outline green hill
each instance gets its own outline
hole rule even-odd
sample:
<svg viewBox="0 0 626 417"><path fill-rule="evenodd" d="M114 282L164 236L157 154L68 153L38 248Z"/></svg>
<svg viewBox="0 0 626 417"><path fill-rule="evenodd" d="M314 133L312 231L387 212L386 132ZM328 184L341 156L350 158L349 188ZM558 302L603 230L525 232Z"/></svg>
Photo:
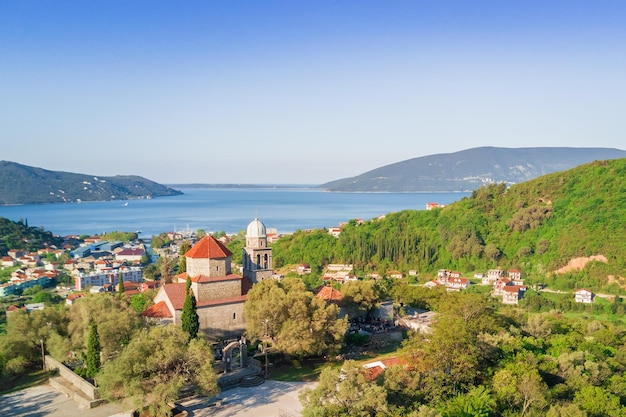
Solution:
<svg viewBox="0 0 626 417"><path fill-rule="evenodd" d="M35 251L42 248L54 245L59 247L63 240L59 237L54 235L50 232L38 227L29 227L27 221L22 220L15 222L0 216L0 256L5 256L8 250L14 249L30 251Z"/></svg>
<svg viewBox="0 0 626 417"><path fill-rule="evenodd" d="M626 242L622 236L626 223L626 159L591 162L567 171L551 174L507 188L504 184L486 186L474 191L472 195L446 207L429 211L404 211L387 215L383 220L372 219L359 226L354 220L344 227L338 240L323 232L299 232L276 243L274 259L277 265L302 262L318 265L328 262L352 263L361 271L400 269L406 273L409 269L417 269L421 274L432 273L440 268L455 269L467 274L496 267L521 269L532 281L548 282L556 288L590 287L594 289L617 292L621 283L619 277L626 277ZM556 277L551 273L566 265L572 258L603 254L607 262L591 262L581 271L573 271Z"/></svg>
<svg viewBox="0 0 626 417"><path fill-rule="evenodd" d="M177 195L181 192L138 176L127 176L99 177L90 175L47 170L6 161L0 161L0 205L92 201L121 200Z"/></svg>

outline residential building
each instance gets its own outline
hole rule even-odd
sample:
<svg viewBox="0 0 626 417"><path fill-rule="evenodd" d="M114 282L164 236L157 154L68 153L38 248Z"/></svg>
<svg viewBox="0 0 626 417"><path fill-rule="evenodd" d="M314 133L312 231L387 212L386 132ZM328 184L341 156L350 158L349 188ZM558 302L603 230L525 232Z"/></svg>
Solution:
<svg viewBox="0 0 626 417"><path fill-rule="evenodd" d="M526 288L525 286L511 285L513 286L505 286L502 291L502 304L512 304L517 305L519 301L523 298Z"/></svg>
<svg viewBox="0 0 626 417"><path fill-rule="evenodd" d="M595 295L592 291L582 288L584 289L580 289L575 292L575 302L580 303L591 303L594 301Z"/></svg>
<svg viewBox="0 0 626 417"><path fill-rule="evenodd" d="M92 271L86 273L79 270L73 270L72 274L74 278L75 286L75 291L83 291L89 286L104 286L106 283L116 287L119 280L120 273L121 273L124 281L129 282L139 283L143 282L143 268L136 266L124 266L120 268L104 268Z"/></svg>

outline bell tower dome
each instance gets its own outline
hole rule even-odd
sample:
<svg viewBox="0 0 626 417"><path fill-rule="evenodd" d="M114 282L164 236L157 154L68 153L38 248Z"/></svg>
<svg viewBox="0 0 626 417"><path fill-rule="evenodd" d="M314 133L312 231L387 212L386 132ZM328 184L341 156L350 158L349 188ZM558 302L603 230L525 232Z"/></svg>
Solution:
<svg viewBox="0 0 626 417"><path fill-rule="evenodd" d="M272 249L267 244L266 226L256 217L248 226L246 232L246 245L243 249L242 259L243 265L243 275L253 283L257 282L272 276Z"/></svg>

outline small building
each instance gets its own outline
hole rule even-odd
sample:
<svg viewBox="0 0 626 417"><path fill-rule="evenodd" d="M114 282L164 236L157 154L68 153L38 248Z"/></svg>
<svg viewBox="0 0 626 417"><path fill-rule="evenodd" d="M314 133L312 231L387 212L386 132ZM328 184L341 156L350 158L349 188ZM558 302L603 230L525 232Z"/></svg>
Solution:
<svg viewBox="0 0 626 417"><path fill-rule="evenodd" d="M338 238L341 233L341 228L338 226L333 226L328 228L328 233L337 238Z"/></svg>
<svg viewBox="0 0 626 417"><path fill-rule="evenodd" d="M311 273L311 269L310 264L306 263L302 263L296 267L296 272L300 275Z"/></svg>
<svg viewBox="0 0 626 417"><path fill-rule="evenodd" d="M517 305L519 301L523 298L526 288L525 286L511 285L513 286L505 286L502 291L502 304L510 304Z"/></svg>
<svg viewBox="0 0 626 417"><path fill-rule="evenodd" d="M467 289L470 283L470 282L467 278L463 278L458 277L454 278L450 278L447 283L446 287L448 291L458 291L462 290Z"/></svg>
<svg viewBox="0 0 626 417"><path fill-rule="evenodd" d="M73 293L75 294L70 294L66 299L66 305L69 306L73 305L77 300L83 298L87 294L83 293Z"/></svg>
<svg viewBox="0 0 626 417"><path fill-rule="evenodd" d="M388 275L390 278L399 279L403 278L403 276L402 272L395 270L390 270L389 272L388 270Z"/></svg>
<svg viewBox="0 0 626 417"><path fill-rule="evenodd" d="M16 266L16 260L13 258L9 256L3 256L1 262L1 266L4 267L11 267Z"/></svg>
<svg viewBox="0 0 626 417"><path fill-rule="evenodd" d="M119 261L126 261L132 263L140 263L143 256L144 256L145 252L143 248L124 248L124 249L116 253L115 258Z"/></svg>
<svg viewBox="0 0 626 417"><path fill-rule="evenodd" d="M508 271L508 278L512 281L518 281L522 279L522 273L520 270L516 269L511 269L509 270Z"/></svg>
<svg viewBox="0 0 626 417"><path fill-rule="evenodd" d="M580 303L591 303L594 301L595 295L592 291L582 288L584 289L580 289L575 292L575 302Z"/></svg>

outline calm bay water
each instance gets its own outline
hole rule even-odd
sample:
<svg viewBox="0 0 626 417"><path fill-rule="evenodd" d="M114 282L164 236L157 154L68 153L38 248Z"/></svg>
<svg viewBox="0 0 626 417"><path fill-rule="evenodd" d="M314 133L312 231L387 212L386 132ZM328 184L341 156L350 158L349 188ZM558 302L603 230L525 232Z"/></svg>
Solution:
<svg viewBox="0 0 626 417"><path fill-rule="evenodd" d="M225 189L181 189L185 195L141 200L98 202L10 206L0 206L0 216L13 220L26 219L30 226L42 227L58 235L79 234L98 234L111 231L142 231L141 236L146 237L168 231L175 231L204 229L211 232L224 230L228 233L235 233L245 228L254 217L261 219L267 227L278 229L278 233L289 233L296 230L333 226L353 218L370 219L386 213L408 209L424 210L427 202L437 202L441 204L448 204L468 195L467 193L328 193L317 189L303 188L289 189L281 188Z"/></svg>

